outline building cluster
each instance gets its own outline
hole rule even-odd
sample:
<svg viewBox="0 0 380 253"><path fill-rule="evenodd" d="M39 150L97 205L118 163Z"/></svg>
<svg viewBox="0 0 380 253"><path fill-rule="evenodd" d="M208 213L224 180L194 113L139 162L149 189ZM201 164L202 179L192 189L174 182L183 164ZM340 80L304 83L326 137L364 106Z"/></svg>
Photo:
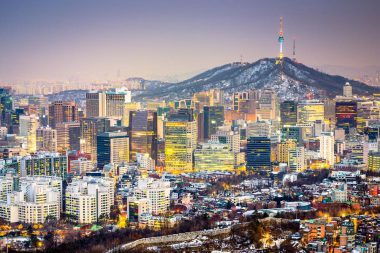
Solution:
<svg viewBox="0 0 380 253"><path fill-rule="evenodd" d="M13 100L12 89L0 88L0 218L12 223L43 223L50 218L58 220L64 215L67 221L80 224L92 224L117 220L120 227L126 222L134 226L158 229L175 224L179 221L204 214L222 219L218 222L234 222L253 213L273 216L299 212L326 211L336 207L353 212L380 205L380 186L375 179L380 170L379 136L380 132L380 96L358 97L353 94L351 85L347 83L343 88L343 95L332 99L311 99L296 101L280 101L275 92L269 89L224 94L223 90L216 89L195 93L191 98L177 101L132 101L130 90L119 88L87 92L84 103L69 101L48 101L43 97L30 96L18 101ZM349 244L350 238L344 224L353 222L349 219L336 222L325 221L323 230L330 231L320 235L322 228L312 227L322 221L303 222L299 233L311 249L324 250L330 239L331 245L342 252L359 247L372 247L372 240ZM315 180L325 171L329 172L320 180ZM358 226L355 235L361 231ZM238 176L242 181L236 182Z"/></svg>

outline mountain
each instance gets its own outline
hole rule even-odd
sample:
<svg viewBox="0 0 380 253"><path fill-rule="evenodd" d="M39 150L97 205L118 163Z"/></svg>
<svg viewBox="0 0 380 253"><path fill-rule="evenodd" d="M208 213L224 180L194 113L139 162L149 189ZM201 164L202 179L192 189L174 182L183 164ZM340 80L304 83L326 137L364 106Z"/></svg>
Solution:
<svg viewBox="0 0 380 253"><path fill-rule="evenodd" d="M265 58L252 63L232 63L211 69L182 82L174 83L166 83L157 87L152 86L148 89L135 96L136 100L150 99L154 98L175 100L185 98L190 98L192 94L198 92L215 88L219 88L229 93L234 92L246 91L252 89L261 89L270 88L275 90L281 100L292 99L303 99L309 93L313 93L317 98L322 95L333 97L342 93L342 87L346 82L350 82L353 87L353 93L361 95L370 94L374 92L380 92L380 89L369 86L363 83L351 80L341 76L331 75L324 73L292 60L288 58L284 58L282 64L276 64L276 59L272 58Z"/></svg>

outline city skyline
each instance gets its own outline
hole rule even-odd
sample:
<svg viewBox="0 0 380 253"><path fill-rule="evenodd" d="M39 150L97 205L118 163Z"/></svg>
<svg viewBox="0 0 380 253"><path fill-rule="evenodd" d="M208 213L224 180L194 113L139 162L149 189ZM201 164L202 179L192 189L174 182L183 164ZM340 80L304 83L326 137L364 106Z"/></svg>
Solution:
<svg viewBox="0 0 380 253"><path fill-rule="evenodd" d="M307 3L298 0L290 2L270 1L263 2L253 1L115 1L81 1L50 2L41 0L32 3L18 1L2 2L0 10L0 36L2 40L0 67L0 81L11 82L30 80L106 80L139 76L147 79L172 80L183 80L207 69L241 60L251 62L267 57L275 57L279 54L277 41L280 17L284 17L285 43L285 56L292 57L293 38L296 38L296 55L300 62L313 66L342 66L349 69L362 69L368 66L378 66L377 60L380 56L380 52L375 44L380 38L377 31L379 24L376 11L380 6L379 1L338 1L334 2L322 1Z"/></svg>

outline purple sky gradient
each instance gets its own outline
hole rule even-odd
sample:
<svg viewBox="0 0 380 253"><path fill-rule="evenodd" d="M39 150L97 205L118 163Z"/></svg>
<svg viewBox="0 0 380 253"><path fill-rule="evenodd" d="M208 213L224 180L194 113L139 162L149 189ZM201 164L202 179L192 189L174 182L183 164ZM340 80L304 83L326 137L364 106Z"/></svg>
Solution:
<svg viewBox="0 0 380 253"><path fill-rule="evenodd" d="M380 40L380 0L291 0L287 1L264 0L148 0L64 0L60 1L44 0L23 1L19 0L0 0L0 80L7 81L44 79L53 80L79 79L84 80L102 80L116 78L118 71L122 77L140 76L149 79L186 78L203 70L239 60L242 54L244 61L252 62L264 57L275 57L278 52L277 36L280 16L284 16L285 30L285 54L289 57L292 51L292 40L296 37L297 57L301 63L314 66L326 64L353 67L362 67L379 64L380 54L379 44Z"/></svg>

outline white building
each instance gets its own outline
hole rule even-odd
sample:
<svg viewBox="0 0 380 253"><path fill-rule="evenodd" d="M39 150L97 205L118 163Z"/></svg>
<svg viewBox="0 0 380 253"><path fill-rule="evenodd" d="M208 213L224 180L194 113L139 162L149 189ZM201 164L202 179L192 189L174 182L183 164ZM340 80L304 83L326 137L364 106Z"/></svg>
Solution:
<svg viewBox="0 0 380 253"><path fill-rule="evenodd" d="M109 217L111 211L111 207L114 203L114 182L112 178L94 177L83 177L83 179L75 180L67 186L65 197L66 197L66 213L74 222L89 224L96 222L100 217Z"/></svg>
<svg viewBox="0 0 380 253"><path fill-rule="evenodd" d="M144 179L140 179L136 187L132 191L132 195L137 199L148 199L148 208L150 213L155 214L163 214L169 210L170 200L170 193L171 189L170 186L170 182L161 180L156 180L152 178L148 178Z"/></svg>
<svg viewBox="0 0 380 253"><path fill-rule="evenodd" d="M240 137L239 133L235 133L232 131L219 131L215 134L211 135L210 140L212 143L218 142L222 144L227 144L229 145L231 150L235 153L239 153L240 151Z"/></svg>
<svg viewBox="0 0 380 253"><path fill-rule="evenodd" d="M288 163L290 171L295 172L301 172L305 170L306 168L305 150L306 149L302 146L294 148L293 148L288 151Z"/></svg>
<svg viewBox="0 0 380 253"><path fill-rule="evenodd" d="M55 177L26 177L24 178L20 178L20 182L19 191L13 191L7 194L7 200L0 200L0 217L12 223L14 222L37 223L44 223L47 217L53 217L59 221L62 204L62 182L61 178Z"/></svg>
<svg viewBox="0 0 380 253"><path fill-rule="evenodd" d="M343 96L346 97L352 97L352 87L350 83L348 82L347 81L343 87Z"/></svg>
<svg viewBox="0 0 380 253"><path fill-rule="evenodd" d="M333 132L322 132L320 138L319 136L320 142L320 157L327 160L325 161L331 166L333 166L335 164L334 145L335 141L334 140L334 136Z"/></svg>
<svg viewBox="0 0 380 253"><path fill-rule="evenodd" d="M154 170L155 168L155 163L154 159L151 158L148 153L136 153L136 158L137 162L141 168L149 170Z"/></svg>
<svg viewBox="0 0 380 253"><path fill-rule="evenodd" d="M332 189L331 194L332 201L337 202L346 202L348 200L347 195L347 184L340 184L335 187L337 188Z"/></svg>

